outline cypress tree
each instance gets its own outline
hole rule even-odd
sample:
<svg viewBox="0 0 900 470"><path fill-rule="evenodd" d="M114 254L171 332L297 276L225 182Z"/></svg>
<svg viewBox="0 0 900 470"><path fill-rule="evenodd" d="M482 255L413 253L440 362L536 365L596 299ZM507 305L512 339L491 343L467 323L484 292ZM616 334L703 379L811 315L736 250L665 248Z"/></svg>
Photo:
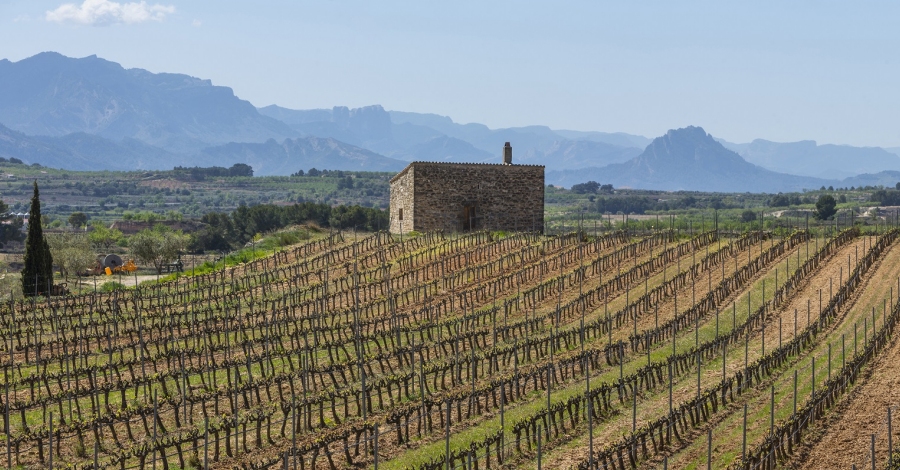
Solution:
<svg viewBox="0 0 900 470"><path fill-rule="evenodd" d="M35 180L34 190L29 213L28 231L26 241L24 260L24 265L21 275L23 294L27 296L43 293L49 294L49 287L53 282L52 258L49 246L43 235L41 221L41 212L38 185Z"/></svg>

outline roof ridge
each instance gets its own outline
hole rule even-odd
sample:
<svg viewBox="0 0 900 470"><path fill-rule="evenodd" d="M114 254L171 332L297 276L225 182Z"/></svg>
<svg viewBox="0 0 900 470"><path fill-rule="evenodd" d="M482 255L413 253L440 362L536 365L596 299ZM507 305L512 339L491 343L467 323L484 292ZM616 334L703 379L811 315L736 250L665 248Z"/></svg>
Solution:
<svg viewBox="0 0 900 470"><path fill-rule="evenodd" d="M545 168L545 165L529 164L517 164L495 163L471 162L445 162L423 161L412 161L393 177L389 181L389 183L393 183L398 178L403 175L415 164L440 165L461 165L484 166L518 167Z"/></svg>

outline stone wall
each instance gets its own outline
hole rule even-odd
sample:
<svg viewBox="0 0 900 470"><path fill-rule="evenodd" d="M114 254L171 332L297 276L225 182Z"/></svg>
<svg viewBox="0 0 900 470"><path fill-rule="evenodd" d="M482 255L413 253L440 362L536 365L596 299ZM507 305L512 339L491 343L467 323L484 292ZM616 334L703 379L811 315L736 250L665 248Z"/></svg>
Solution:
<svg viewBox="0 0 900 470"><path fill-rule="evenodd" d="M415 230L420 231L442 230L448 232L485 229L494 230L543 231L544 215L544 166L530 165L431 163L414 162L391 181L391 231L400 233L399 210L403 209L403 231Z"/></svg>
<svg viewBox="0 0 900 470"><path fill-rule="evenodd" d="M415 169L411 164L391 180L390 187L390 233L405 233L414 230L414 216L413 203L414 199L413 184Z"/></svg>

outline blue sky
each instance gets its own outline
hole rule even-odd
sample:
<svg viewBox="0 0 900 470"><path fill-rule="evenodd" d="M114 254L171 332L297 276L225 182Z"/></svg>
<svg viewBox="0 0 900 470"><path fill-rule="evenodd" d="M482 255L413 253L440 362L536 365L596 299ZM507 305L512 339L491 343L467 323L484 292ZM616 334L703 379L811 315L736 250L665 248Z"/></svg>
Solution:
<svg viewBox="0 0 900 470"><path fill-rule="evenodd" d="M655 137L672 128L698 124L714 135L738 143L760 138L778 141L813 139L823 143L900 147L900 27L900 2L638 2L560 1L556 2L292 1L247 2L229 1L148 0L144 3L104 0L0 0L0 57L15 61L50 49L76 58L93 54L132 67L153 71L186 73L232 87L237 95L259 106L274 104L298 109L381 104L387 109L444 114L459 122L482 122L494 128L540 124L559 129L619 131Z"/></svg>

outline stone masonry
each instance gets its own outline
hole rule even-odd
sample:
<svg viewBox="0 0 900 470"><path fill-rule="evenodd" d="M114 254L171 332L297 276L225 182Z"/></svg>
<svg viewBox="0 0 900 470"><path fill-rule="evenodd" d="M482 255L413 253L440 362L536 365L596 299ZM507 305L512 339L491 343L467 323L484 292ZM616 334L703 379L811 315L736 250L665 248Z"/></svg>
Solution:
<svg viewBox="0 0 900 470"><path fill-rule="evenodd" d="M415 230L420 232L439 230L450 232L477 230L534 231L543 232L544 216L544 167L536 165L413 162L390 180L390 229L392 233L403 233ZM507 161L511 161L511 147Z"/></svg>

